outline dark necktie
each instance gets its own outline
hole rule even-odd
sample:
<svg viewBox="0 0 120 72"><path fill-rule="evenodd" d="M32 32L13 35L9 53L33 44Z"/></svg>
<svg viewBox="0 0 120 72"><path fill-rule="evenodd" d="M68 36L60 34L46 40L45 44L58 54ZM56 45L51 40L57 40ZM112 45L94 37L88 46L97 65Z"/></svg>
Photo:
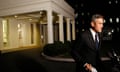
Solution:
<svg viewBox="0 0 120 72"><path fill-rule="evenodd" d="M99 43L98 40L98 34L96 32L95 37L95 43L97 50L98 48Z"/></svg>

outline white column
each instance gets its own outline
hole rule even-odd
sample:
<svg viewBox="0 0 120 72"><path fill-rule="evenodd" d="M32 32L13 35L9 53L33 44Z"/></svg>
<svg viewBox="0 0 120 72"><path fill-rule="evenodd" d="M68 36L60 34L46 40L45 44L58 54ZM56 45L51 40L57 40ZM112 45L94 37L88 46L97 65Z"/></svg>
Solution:
<svg viewBox="0 0 120 72"><path fill-rule="evenodd" d="M52 11L50 8L48 11L47 9L47 24L48 36L48 43L53 43L54 42L53 37L53 24Z"/></svg>
<svg viewBox="0 0 120 72"><path fill-rule="evenodd" d="M71 37L70 28L70 18L66 18L67 24L67 40L70 41L71 41Z"/></svg>
<svg viewBox="0 0 120 72"><path fill-rule="evenodd" d="M63 42L64 42L64 37L63 24L63 15L58 15L59 17L59 40Z"/></svg>
<svg viewBox="0 0 120 72"><path fill-rule="evenodd" d="M75 40L75 20L72 20L72 40Z"/></svg>

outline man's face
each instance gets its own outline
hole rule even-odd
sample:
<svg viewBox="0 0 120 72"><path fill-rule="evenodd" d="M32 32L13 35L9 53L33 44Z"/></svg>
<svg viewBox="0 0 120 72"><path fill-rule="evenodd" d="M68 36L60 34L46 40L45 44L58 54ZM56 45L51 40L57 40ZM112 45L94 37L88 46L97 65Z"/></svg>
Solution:
<svg viewBox="0 0 120 72"><path fill-rule="evenodd" d="M102 32L102 31L104 20L103 18L97 18L99 19L94 19L96 20L92 22L92 26L96 32Z"/></svg>

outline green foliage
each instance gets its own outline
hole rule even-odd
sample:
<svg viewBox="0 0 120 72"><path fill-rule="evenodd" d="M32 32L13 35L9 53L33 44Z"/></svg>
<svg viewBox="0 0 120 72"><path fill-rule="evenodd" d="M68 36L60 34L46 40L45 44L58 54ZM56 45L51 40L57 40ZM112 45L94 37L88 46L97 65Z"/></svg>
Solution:
<svg viewBox="0 0 120 72"><path fill-rule="evenodd" d="M68 41L66 41L63 43L59 41L57 41L52 44L48 44L44 46L43 50L44 54L45 54L49 56L56 56L64 54L69 53L69 52L71 49L71 43Z"/></svg>

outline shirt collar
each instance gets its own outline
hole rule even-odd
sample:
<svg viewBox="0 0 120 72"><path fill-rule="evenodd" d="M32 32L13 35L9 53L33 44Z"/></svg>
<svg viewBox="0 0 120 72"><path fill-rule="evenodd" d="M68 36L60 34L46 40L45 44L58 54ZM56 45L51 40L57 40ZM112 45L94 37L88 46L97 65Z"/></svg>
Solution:
<svg viewBox="0 0 120 72"><path fill-rule="evenodd" d="M96 32L91 28L90 27L90 31L94 40L95 40L95 36Z"/></svg>

